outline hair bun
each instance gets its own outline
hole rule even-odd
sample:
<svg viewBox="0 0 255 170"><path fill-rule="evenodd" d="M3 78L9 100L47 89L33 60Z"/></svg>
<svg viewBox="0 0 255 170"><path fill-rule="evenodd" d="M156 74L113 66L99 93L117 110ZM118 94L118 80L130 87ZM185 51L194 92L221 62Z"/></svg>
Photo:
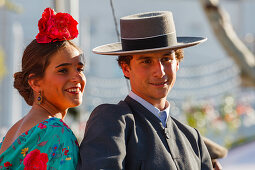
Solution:
<svg viewBox="0 0 255 170"><path fill-rule="evenodd" d="M14 88L16 88L20 94L30 106L31 105L33 104L33 92L31 87L29 86L27 77L26 76L25 77L23 72L16 72L14 75L14 85L13 83Z"/></svg>

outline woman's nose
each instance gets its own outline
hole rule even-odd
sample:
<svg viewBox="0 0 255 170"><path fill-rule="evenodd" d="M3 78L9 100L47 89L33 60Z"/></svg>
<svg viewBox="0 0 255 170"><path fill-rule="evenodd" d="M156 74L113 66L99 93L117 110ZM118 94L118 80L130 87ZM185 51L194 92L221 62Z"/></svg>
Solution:
<svg viewBox="0 0 255 170"><path fill-rule="evenodd" d="M72 81L76 82L85 81L85 77L84 73L83 73L76 71L72 76Z"/></svg>

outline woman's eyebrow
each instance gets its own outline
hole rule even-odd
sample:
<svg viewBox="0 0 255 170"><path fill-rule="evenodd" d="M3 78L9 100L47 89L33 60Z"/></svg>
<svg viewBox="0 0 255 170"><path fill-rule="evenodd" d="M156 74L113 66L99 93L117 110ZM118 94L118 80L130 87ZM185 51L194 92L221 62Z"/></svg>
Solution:
<svg viewBox="0 0 255 170"><path fill-rule="evenodd" d="M71 64L73 63L63 63L55 67L56 68L63 66L73 65Z"/></svg>
<svg viewBox="0 0 255 170"><path fill-rule="evenodd" d="M84 63L83 62L79 62L78 65L83 66L84 66Z"/></svg>
<svg viewBox="0 0 255 170"><path fill-rule="evenodd" d="M64 66L68 66L73 64L71 63L63 63L55 67L56 68ZM78 65L83 66L85 65L81 62L79 62Z"/></svg>

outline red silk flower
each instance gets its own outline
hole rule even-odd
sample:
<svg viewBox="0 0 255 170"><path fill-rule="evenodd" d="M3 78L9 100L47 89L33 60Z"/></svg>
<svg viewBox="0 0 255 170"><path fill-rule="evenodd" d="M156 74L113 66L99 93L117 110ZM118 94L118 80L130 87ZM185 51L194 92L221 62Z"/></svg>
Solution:
<svg viewBox="0 0 255 170"><path fill-rule="evenodd" d="M77 37L78 35L78 31L77 27L78 23L70 14L66 13L59 13L55 14L54 10L50 8L46 8L43 13L41 18L38 23L39 32L36 37L37 42L40 43L48 43L58 41L71 40Z"/></svg>
<svg viewBox="0 0 255 170"><path fill-rule="evenodd" d="M24 170L38 169L39 170L47 170L48 155L45 153L40 153L40 150L36 149L32 151L29 154L28 153L24 159L23 164L24 162Z"/></svg>
<svg viewBox="0 0 255 170"><path fill-rule="evenodd" d="M5 162L7 163L4 163L4 167L8 168L12 166L13 165L9 162Z"/></svg>

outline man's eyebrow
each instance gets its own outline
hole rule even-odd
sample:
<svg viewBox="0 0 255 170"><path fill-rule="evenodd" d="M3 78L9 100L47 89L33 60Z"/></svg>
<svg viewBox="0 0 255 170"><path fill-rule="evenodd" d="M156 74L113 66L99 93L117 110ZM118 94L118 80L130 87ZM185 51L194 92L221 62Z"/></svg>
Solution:
<svg viewBox="0 0 255 170"><path fill-rule="evenodd" d="M142 56L138 58L135 60L140 60L149 59L153 57L146 56Z"/></svg>
<svg viewBox="0 0 255 170"><path fill-rule="evenodd" d="M175 53L168 52L170 53L166 53L161 56L164 57L170 57L171 59L175 57Z"/></svg>
<svg viewBox="0 0 255 170"><path fill-rule="evenodd" d="M167 56L173 54L171 53L167 53L163 54L163 56Z"/></svg>
<svg viewBox="0 0 255 170"><path fill-rule="evenodd" d="M175 54L174 52L168 52L164 54L163 55L163 56L167 56Z"/></svg>

